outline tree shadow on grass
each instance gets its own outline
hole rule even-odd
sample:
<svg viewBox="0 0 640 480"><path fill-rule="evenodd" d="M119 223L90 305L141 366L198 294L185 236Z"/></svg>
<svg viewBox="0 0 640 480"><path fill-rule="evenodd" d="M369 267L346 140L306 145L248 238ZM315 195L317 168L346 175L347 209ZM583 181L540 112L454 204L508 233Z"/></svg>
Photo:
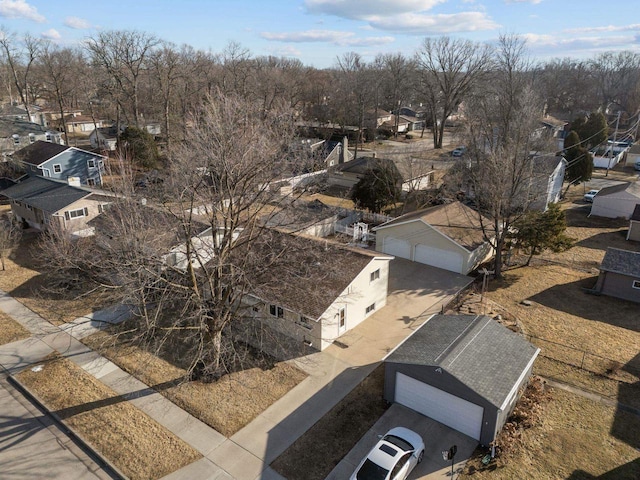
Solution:
<svg viewBox="0 0 640 480"><path fill-rule="evenodd" d="M638 304L633 302L601 295L591 295L585 292L585 289L590 289L595 285L597 278L595 276L564 284L556 285L534 295L529 299L541 305L579 317L590 320L603 322L640 333L640 323L638 319Z"/></svg>
<svg viewBox="0 0 640 480"><path fill-rule="evenodd" d="M619 386L617 401L621 404L617 408L611 430L611 434L615 437L636 449L640 449L640 409L627 408L628 405L637 405L637 401L640 396L640 354L638 354L620 369L636 377L636 382L632 383L620 383ZM640 478L640 467L638 472L635 478Z"/></svg>
<svg viewBox="0 0 640 480"><path fill-rule="evenodd" d="M625 464L619 466L601 475L597 476L592 475L589 473L582 470L575 470L566 480L635 480L640 478L640 459L636 459ZM599 453L594 452L594 456Z"/></svg>

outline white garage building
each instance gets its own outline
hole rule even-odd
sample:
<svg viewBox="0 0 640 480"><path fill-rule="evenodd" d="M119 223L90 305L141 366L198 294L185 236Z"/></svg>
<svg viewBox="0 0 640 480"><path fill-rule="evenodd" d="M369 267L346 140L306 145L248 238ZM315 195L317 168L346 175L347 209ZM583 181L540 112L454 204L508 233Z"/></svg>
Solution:
<svg viewBox="0 0 640 480"><path fill-rule="evenodd" d="M616 218L620 217L628 219L631 217L637 204L640 204L640 185L637 181L633 183L625 183L604 188L600 190L593 200L593 204L589 215L611 218Z"/></svg>
<svg viewBox="0 0 640 480"><path fill-rule="evenodd" d="M492 257L493 249L484 239L479 213L460 202L454 202L403 215L375 228L376 234L376 250L387 254L463 274L467 274ZM489 225L489 220L484 220L484 225Z"/></svg>
<svg viewBox="0 0 640 480"><path fill-rule="evenodd" d="M433 317L385 358L385 379L384 396L387 401L399 403L467 435L486 446L493 441L506 421L524 387L527 383L535 360L540 350L520 336L487 316L459 315L438 315Z"/></svg>

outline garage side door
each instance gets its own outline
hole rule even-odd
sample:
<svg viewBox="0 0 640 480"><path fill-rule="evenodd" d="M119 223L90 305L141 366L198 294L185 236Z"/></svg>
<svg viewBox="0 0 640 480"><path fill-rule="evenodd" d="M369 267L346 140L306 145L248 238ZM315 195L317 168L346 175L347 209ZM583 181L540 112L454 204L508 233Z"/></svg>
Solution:
<svg viewBox="0 0 640 480"><path fill-rule="evenodd" d="M391 237L385 237L383 243L383 253L395 256L400 258L411 259L411 246L409 242L397 238Z"/></svg>
<svg viewBox="0 0 640 480"><path fill-rule="evenodd" d="M477 440L480 439L483 415L483 408L477 405L412 378L401 373L397 373L395 391L395 401L439 422L444 424Z"/></svg>
<svg viewBox="0 0 640 480"><path fill-rule="evenodd" d="M458 253L432 247L425 245L419 244L415 246L415 252L414 261L425 264L444 269L458 273L462 273L462 269L463 261L462 256Z"/></svg>

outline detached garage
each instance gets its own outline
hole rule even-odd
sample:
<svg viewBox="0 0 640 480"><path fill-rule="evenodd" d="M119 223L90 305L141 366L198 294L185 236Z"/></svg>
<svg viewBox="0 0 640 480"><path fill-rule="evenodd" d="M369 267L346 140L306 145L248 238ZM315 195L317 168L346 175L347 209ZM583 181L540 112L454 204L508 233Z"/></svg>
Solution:
<svg viewBox="0 0 640 480"><path fill-rule="evenodd" d="M467 435L486 446L493 441L504 424L523 388L527 383L535 360L540 350L515 333L486 316L459 315L438 315L433 317L415 332L385 359L385 381L384 396L387 401L399 403Z"/></svg>
<svg viewBox="0 0 640 480"><path fill-rule="evenodd" d="M478 213L460 202L455 202L403 215L376 228L376 250L391 255L466 275L492 256L493 251L490 245L485 241ZM484 224L488 225L489 221L485 220Z"/></svg>
<svg viewBox="0 0 640 480"><path fill-rule="evenodd" d="M611 218L616 218L620 217L628 219L632 216L636 205L640 203L640 184L636 182L634 183L625 183L601 189L594 198L591 210L589 215Z"/></svg>

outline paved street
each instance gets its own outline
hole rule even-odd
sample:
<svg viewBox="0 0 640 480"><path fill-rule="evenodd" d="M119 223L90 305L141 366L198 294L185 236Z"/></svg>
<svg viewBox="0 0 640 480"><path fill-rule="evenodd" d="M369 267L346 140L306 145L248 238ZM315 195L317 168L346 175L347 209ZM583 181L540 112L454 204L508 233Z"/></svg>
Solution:
<svg viewBox="0 0 640 480"><path fill-rule="evenodd" d="M79 480L110 479L110 477L62 431L7 382L6 375L1 374L0 382L0 476L3 480L22 479L41 479Z"/></svg>

